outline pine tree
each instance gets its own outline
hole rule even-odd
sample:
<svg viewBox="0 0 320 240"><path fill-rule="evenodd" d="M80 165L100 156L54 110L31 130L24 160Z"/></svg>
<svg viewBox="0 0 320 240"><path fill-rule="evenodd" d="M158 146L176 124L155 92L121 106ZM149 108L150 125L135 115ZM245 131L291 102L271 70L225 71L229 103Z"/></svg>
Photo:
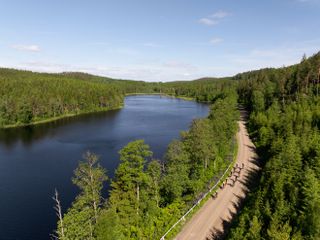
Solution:
<svg viewBox="0 0 320 240"><path fill-rule="evenodd" d="M102 198L101 195L103 184L107 179L105 171L98 163L98 157L94 154L87 152L84 156L84 161L80 162L78 168L74 172L75 177L71 180L80 188L80 192L66 214L64 214L63 219L58 221L58 238L62 240L90 239L94 239L94 227L97 222L100 211Z"/></svg>
<svg viewBox="0 0 320 240"><path fill-rule="evenodd" d="M152 156L152 152L149 150L149 146L145 144L143 140L137 140L132 142L131 142L120 151L120 160L121 162L116 171L114 180L111 185L112 189L109 202L111 207L117 214L119 216L124 234L128 237L137 238L142 234L139 228L139 224L143 215L141 214L145 207L144 202L146 196L146 192L148 177L147 173L144 170L147 159Z"/></svg>
<svg viewBox="0 0 320 240"><path fill-rule="evenodd" d="M305 225L305 229L310 237L310 238L315 239L320 239L320 182L317 178L313 170L309 169L305 172L305 179L303 183L303 187L302 187L304 198L304 203L303 207L305 215L305 221L304 219Z"/></svg>
<svg viewBox="0 0 320 240"><path fill-rule="evenodd" d="M155 201L157 207L159 207L160 199L160 191L161 171L161 166L158 160L152 160L148 165L147 172L149 179L149 191L149 195L152 200Z"/></svg>
<svg viewBox="0 0 320 240"><path fill-rule="evenodd" d="M94 218L95 224L97 221L100 207L102 198L101 191L103 187L103 183L107 180L107 175L106 177L105 169L101 167L98 163L99 159L97 155L93 154L88 151L84 154L83 159L84 157L85 161L80 163L78 168L74 171L75 176L72 180L74 184L78 186L82 192L81 195L84 195L86 197L94 212Z"/></svg>

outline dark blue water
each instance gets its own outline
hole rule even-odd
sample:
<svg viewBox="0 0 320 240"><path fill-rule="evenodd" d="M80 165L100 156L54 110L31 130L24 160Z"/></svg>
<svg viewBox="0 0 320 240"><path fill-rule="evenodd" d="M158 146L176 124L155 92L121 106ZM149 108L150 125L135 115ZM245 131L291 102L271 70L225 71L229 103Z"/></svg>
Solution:
<svg viewBox="0 0 320 240"><path fill-rule="evenodd" d="M0 130L0 240L36 240L49 239L49 235L55 227L56 221L52 198L55 187L59 191L64 210L69 207L77 192L76 187L72 185L71 178L76 167L84 152L89 150L101 156L101 165L107 169L109 177L113 177L115 168L119 165L118 151L129 142L138 139L144 139L146 143L150 145L155 157L162 158L168 144L175 138L179 138L180 131L188 129L192 119L207 116L209 106L189 101L158 96L128 96L125 101L124 109L102 113L85 115L27 128ZM104 189L104 195L107 195L107 189Z"/></svg>

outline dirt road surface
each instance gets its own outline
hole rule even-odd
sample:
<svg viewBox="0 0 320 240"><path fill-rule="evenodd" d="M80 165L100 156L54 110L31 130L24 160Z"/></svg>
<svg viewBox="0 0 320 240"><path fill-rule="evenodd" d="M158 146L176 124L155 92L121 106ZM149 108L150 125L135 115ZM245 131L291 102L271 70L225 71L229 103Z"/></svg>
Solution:
<svg viewBox="0 0 320 240"><path fill-rule="evenodd" d="M213 236L224 232L224 222L230 222L233 216L236 212L236 205L239 204L240 199L245 197L245 193L247 190L246 184L249 176L252 172L257 170L258 168L255 162L256 155L255 154L255 148L247 133L244 120L242 119L238 122L239 126L239 130L237 134L238 148L236 164L241 167L244 166L241 170L237 168L236 172L240 171L240 175L232 187L233 181L238 173L233 173L233 175L227 179L227 183L224 188L218 190L217 197L209 199L184 227L180 233L176 236L175 240L193 240L214 239ZM242 111L242 116L245 114Z"/></svg>

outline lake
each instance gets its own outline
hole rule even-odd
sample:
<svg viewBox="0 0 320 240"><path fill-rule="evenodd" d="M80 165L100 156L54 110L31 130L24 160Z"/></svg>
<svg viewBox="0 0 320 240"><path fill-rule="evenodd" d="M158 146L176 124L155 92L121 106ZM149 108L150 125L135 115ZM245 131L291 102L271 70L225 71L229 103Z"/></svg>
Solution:
<svg viewBox="0 0 320 240"><path fill-rule="evenodd" d="M107 112L83 115L71 118L62 119L54 122L28 127L13 129L0 130L0 240L47 240L55 227L57 221L53 207L54 203L52 199L55 187L59 192L64 212L69 207L77 193L77 189L71 182L73 172L85 151L89 150L99 155L101 165L107 169L108 176L112 178L115 170L119 163L118 151L129 142L138 139L144 139L146 143L150 145L155 158L162 158L168 145L173 139L178 138L181 131L188 129L193 119L207 116L209 108L207 104L204 104L156 95L126 96L124 108ZM104 196L107 196L108 186L104 190Z"/></svg>

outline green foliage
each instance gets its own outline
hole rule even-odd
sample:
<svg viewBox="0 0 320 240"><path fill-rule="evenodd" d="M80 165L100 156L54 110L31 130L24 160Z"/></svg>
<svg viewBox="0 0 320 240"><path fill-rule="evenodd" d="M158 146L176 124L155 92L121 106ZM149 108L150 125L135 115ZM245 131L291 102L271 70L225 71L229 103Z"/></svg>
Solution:
<svg viewBox="0 0 320 240"><path fill-rule="evenodd" d="M107 209L102 212L98 220L99 220L96 226L95 227L95 231L96 239L99 240L113 240L115 239L119 240L126 239L126 238L121 231L120 219L119 218L118 214L113 210L115 209Z"/></svg>
<svg viewBox="0 0 320 240"><path fill-rule="evenodd" d="M143 140L137 140L130 143L120 150L120 163L115 173L115 177L112 181L109 198L104 207L101 207L101 198L99 194L104 180L104 171L98 166L94 167L95 173L94 182L86 177L90 172L90 162L96 163L96 155L86 154L87 163L80 163L73 181L82 191L76 199L72 206L64 216L63 221L69 239L159 239L177 220L214 182L215 178L219 177L232 160L229 155L233 150L233 140L237 127L238 114L236 107L237 96L234 87L233 91L229 90L215 99L208 118L194 120L189 131L182 133L180 140L175 140L169 145L163 162L151 159L152 153ZM97 215L92 207L93 200L99 202ZM90 189L91 181L95 187L95 192Z"/></svg>
<svg viewBox="0 0 320 240"><path fill-rule="evenodd" d="M314 170L308 168L305 173L305 179L303 183L302 192L304 197L303 202L303 206L302 206L304 213L303 220L304 228L311 238L318 239L320 238L320 180L315 174Z"/></svg>
<svg viewBox="0 0 320 240"><path fill-rule="evenodd" d="M239 98L251 111L248 125L250 134L254 140L259 154L264 165L259 184L249 196L243 210L231 229L228 239L319 239L320 220L319 204L320 194L319 141L320 143L319 122L320 99L318 90L320 82L320 55L319 53L308 59L304 59L300 64L280 69L265 69L237 75L235 79L240 80L238 90ZM250 229L248 234L246 229Z"/></svg>
<svg viewBox="0 0 320 240"><path fill-rule="evenodd" d="M142 234L139 228L140 222L143 217L146 205L146 201L148 201L147 187L148 177L147 173L144 171L147 158L151 157L152 153L149 149L149 146L145 144L142 140L139 140L131 142L120 151L120 164L116 171L115 178L111 185L112 187L109 200L111 208L115 209L116 212L120 219L124 235L129 239L132 238L139 238Z"/></svg>
<svg viewBox="0 0 320 240"><path fill-rule="evenodd" d="M214 78L208 78L204 79L201 79L193 81L182 81L162 83L157 84L154 89L157 92L163 93L174 96L181 97L191 98L201 102L214 102L218 99L223 98L232 94L233 94L234 88L237 83L238 82L232 81L228 78L222 78L218 79Z"/></svg>
<svg viewBox="0 0 320 240"><path fill-rule="evenodd" d="M72 205L72 206L64 216L63 219L63 224L65 237L59 236L58 235L59 239L63 240L86 239L93 239L93 234L94 220L93 222L94 213L93 209L89 205L86 198L82 196L77 198L77 199Z"/></svg>
<svg viewBox="0 0 320 240"><path fill-rule="evenodd" d="M130 143L120 151L120 164L116 172L116 176L111 185L110 197L103 210L99 210L96 218L91 199L98 199L82 193L87 192L82 176L76 170L76 183L83 190L63 218L69 239L158 239L190 205L200 197L202 193L229 163L228 155L232 149L234 134L237 128L236 121L239 117L236 107L237 101L243 104L250 110L248 128L264 164L258 186L249 195L243 210L232 226L228 236L229 239L318 239L320 226L320 144L320 99L319 95L320 75L320 53L308 59L304 58L300 64L279 69L265 69L235 75L232 82L228 79L205 79L189 82L155 83L148 84L142 82L118 81L77 73L66 73L63 77L75 79L87 87L103 83L114 88L113 102L119 102L121 94L136 93L140 91L161 93L211 102L212 106L208 118L195 120L188 131L181 134L181 140L175 140L169 145L163 164L156 160L148 161L152 154L147 145L141 140ZM34 121L34 114L30 116L30 105L16 104L13 98L7 96L0 101L0 123L4 125L12 123ZM50 101L49 105L58 115L65 109L60 106L66 100L61 97ZM71 98L72 110L79 111L79 99ZM11 87L8 81L4 81L7 90ZM93 96L97 96L100 92L94 92ZM102 189L100 184L96 193ZM104 179L98 178L101 184Z"/></svg>
<svg viewBox="0 0 320 240"><path fill-rule="evenodd" d="M83 158L87 161L81 162L77 168L74 173L75 177L72 180L75 185L80 189L82 195L86 198L88 202L94 210L94 219L96 223L99 213L99 208L101 204L101 192L103 185L107 178L105 171L98 163L98 156L89 152L86 152Z"/></svg>
<svg viewBox="0 0 320 240"><path fill-rule="evenodd" d="M164 199L164 204L171 203L176 200L182 197L186 192L189 186L189 175L190 167L188 166L189 158L188 153L182 148L184 147L182 141L174 140L168 147L165 158L166 159L165 174L162 181L162 187L161 192Z"/></svg>
<svg viewBox="0 0 320 240"><path fill-rule="evenodd" d="M147 170L147 174L149 178L147 182L149 183L148 189L149 195L149 199L156 203L156 207L159 207L160 199L160 193L161 173L161 164L156 160L152 160L148 165Z"/></svg>
<svg viewBox="0 0 320 240"><path fill-rule="evenodd" d="M84 161L80 163L74 174L73 183L77 185L80 189L80 193L66 214L64 214L62 224L60 221L58 232L58 238L62 240L85 239L94 239L94 228L97 223L100 214L102 201L101 192L103 184L107 179L105 171L98 163L98 157L88 151L84 156ZM64 235L60 234L64 231Z"/></svg>
<svg viewBox="0 0 320 240"><path fill-rule="evenodd" d="M235 82L225 79L206 79L189 82L150 83L139 81L119 80L82 73L64 73L58 74L36 73L28 71L0 68L0 128L5 127L12 127L31 124L84 113L109 110L122 107L125 94L146 93L158 93L184 97L190 97L199 101L213 102L217 99L224 97L229 88L234 88Z"/></svg>
<svg viewBox="0 0 320 240"><path fill-rule="evenodd" d="M174 96L191 98L213 104L208 118L195 120L188 131L183 133L180 139L169 144L164 163L154 160L147 164L152 154L147 145L140 140L130 143L120 151L120 163L111 186L110 198L106 205L102 208L101 189L106 178L105 171L97 163L98 158L92 154L85 155L85 160L76 170L73 182L80 188L80 192L71 207L63 217L63 225L59 223L59 228L64 227L65 239L155 239L162 235L176 220L202 193L228 163L228 154L232 149L232 139L237 127L236 121L239 117L236 108L237 100L251 110L248 126L251 135L265 164L259 182L259 186L249 195L247 203L228 235L230 239L320 239L320 212L319 208L320 198L320 98L319 94L320 78L320 52L308 59L304 57L300 64L278 69L265 69L238 74L232 79L204 79L188 82L152 83L117 80L80 73L45 74L7 69L0 69L0 127L23 125L65 116L117 108L123 104L123 95L134 93L162 93Z"/></svg>
<svg viewBox="0 0 320 240"><path fill-rule="evenodd" d="M55 74L35 73L27 71L21 71L10 69L0 69L0 127L10 126L23 125L63 116L112 109L120 107L123 102L123 91L119 88L119 84L115 81L101 82L103 81L95 81L88 77L84 78L80 78L74 75L62 74Z"/></svg>

